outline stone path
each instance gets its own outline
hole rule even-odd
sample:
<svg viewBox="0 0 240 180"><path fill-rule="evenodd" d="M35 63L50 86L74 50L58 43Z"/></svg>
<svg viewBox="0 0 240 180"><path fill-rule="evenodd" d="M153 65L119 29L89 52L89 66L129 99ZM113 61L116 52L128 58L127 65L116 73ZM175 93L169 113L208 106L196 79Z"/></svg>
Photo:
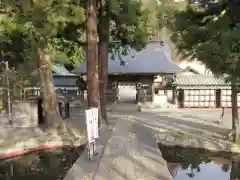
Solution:
<svg viewBox="0 0 240 180"><path fill-rule="evenodd" d="M83 180L85 179L104 180L108 179L113 180L143 180L148 179L155 180L173 180L168 170L167 165L165 161L162 157L156 143L155 133L153 130L132 121L124 117L129 117L128 112L122 108L122 113L119 109L117 114L113 113L111 118L118 119L113 129L112 135L102 134L101 138L98 142L101 147L98 146L97 150L99 154L93 162L87 160L87 153L85 152L76 162L68 173L64 180ZM104 143L103 139L108 140L106 145L103 149ZM99 143L100 140L103 143Z"/></svg>
<svg viewBox="0 0 240 180"><path fill-rule="evenodd" d="M102 158L100 162L98 170L94 179L96 180L113 179L123 180L148 179L155 180L159 179L164 180L172 179L169 172L165 161L162 157L160 152L157 147L156 140L153 136L154 134L145 127L138 125L133 122L122 119L116 123L116 129L108 143Z"/></svg>

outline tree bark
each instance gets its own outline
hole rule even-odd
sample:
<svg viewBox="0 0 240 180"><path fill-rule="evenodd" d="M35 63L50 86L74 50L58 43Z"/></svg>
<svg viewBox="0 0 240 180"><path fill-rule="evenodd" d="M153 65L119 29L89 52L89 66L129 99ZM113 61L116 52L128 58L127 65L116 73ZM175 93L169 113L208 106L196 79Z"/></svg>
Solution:
<svg viewBox="0 0 240 180"><path fill-rule="evenodd" d="M100 108L99 107L100 102L99 97L99 85L98 68L98 64L97 37L97 15L96 0L88 0L87 11L87 25L86 29L87 41L87 92L88 106L89 108L96 107Z"/></svg>
<svg viewBox="0 0 240 180"><path fill-rule="evenodd" d="M230 179L228 180L239 180L240 178L239 168L240 166L238 159L234 158L232 161L230 175Z"/></svg>
<svg viewBox="0 0 240 180"><path fill-rule="evenodd" d="M44 123L46 126L47 130L55 130L63 127L63 124L62 119L59 113L58 105L56 96L53 82L52 69L52 64L50 56L44 54L43 49L39 48L37 49L38 59L38 70L40 77L40 87L43 100L44 110Z"/></svg>
<svg viewBox="0 0 240 180"><path fill-rule="evenodd" d="M238 139L239 135L239 124L238 113L237 96L236 81L234 80L232 80L231 85L231 95L232 93L231 97L232 111L232 124L233 136L233 140L235 143Z"/></svg>
<svg viewBox="0 0 240 180"><path fill-rule="evenodd" d="M106 97L108 85L108 62L109 42L109 1L107 0L100 0L99 19L98 31L99 37L99 46L98 53L99 73L99 80L100 104L102 120L108 125L107 114L106 106L107 102L107 97Z"/></svg>

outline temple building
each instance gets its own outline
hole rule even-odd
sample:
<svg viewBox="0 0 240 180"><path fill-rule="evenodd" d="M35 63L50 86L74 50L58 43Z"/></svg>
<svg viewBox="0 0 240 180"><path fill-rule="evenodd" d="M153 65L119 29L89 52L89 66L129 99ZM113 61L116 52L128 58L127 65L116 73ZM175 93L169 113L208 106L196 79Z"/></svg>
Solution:
<svg viewBox="0 0 240 180"><path fill-rule="evenodd" d="M109 92L115 87L119 88L120 87L122 88L132 86L136 91L136 95L135 102L146 102L163 103L167 102L166 94L164 92L165 89L173 90L171 84L168 88L169 81L172 82L172 77L176 75L176 73L180 72L181 70L177 65L173 63L168 53L165 49L164 45L162 41L149 41L147 45L143 50L139 51L129 48L127 55L117 54L109 54L108 67L108 73ZM71 72L78 75L85 75L87 71L87 67L86 62L84 63ZM173 95L176 93L172 93Z"/></svg>
<svg viewBox="0 0 240 180"><path fill-rule="evenodd" d="M170 50L167 45L160 41L149 41L146 47L142 50L137 52L136 50L129 48L127 55L109 53L109 64L108 69L109 79L108 92L112 92L113 88L124 89L124 87L132 87L132 89L136 90L136 97L134 97L134 102L150 102L158 104L171 103L175 104L180 108L212 108L231 107L231 88L229 83L226 83L224 79L213 75L210 70L205 67L206 66L196 60L194 61L181 60L181 61L172 60ZM86 75L87 68L86 61L71 72L77 75ZM238 98L238 104L240 107L240 95ZM108 95L112 95L112 93L108 93Z"/></svg>

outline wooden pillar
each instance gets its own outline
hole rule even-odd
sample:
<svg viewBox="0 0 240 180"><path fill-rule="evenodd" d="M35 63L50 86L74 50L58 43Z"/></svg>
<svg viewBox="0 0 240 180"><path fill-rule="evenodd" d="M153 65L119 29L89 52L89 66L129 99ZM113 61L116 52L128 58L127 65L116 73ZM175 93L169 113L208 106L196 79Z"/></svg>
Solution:
<svg viewBox="0 0 240 180"><path fill-rule="evenodd" d="M220 108L222 106L221 101L221 89L216 89L215 92L215 102L216 108Z"/></svg>
<svg viewBox="0 0 240 180"><path fill-rule="evenodd" d="M151 86L152 94L151 92L152 98L151 96L151 101L154 102L155 89L154 84L154 80L153 78L151 82Z"/></svg>
<svg viewBox="0 0 240 180"><path fill-rule="evenodd" d="M172 90L172 103L175 104L177 103L177 94L176 87L173 87Z"/></svg>
<svg viewBox="0 0 240 180"><path fill-rule="evenodd" d="M179 98L178 96L179 100L179 102L178 100L180 108L184 108L184 91L185 90L181 89L179 91Z"/></svg>
<svg viewBox="0 0 240 180"><path fill-rule="evenodd" d="M141 83L136 83L136 103L140 103L140 95Z"/></svg>
<svg viewBox="0 0 240 180"><path fill-rule="evenodd" d="M117 83L116 81L112 83L113 98L113 103L116 104L118 103L119 90L118 87L118 81Z"/></svg>
<svg viewBox="0 0 240 180"><path fill-rule="evenodd" d="M144 90L145 94L145 97L144 98L146 102L152 102L153 100L152 84L152 83L151 81L147 83L147 87L148 85L147 89Z"/></svg>

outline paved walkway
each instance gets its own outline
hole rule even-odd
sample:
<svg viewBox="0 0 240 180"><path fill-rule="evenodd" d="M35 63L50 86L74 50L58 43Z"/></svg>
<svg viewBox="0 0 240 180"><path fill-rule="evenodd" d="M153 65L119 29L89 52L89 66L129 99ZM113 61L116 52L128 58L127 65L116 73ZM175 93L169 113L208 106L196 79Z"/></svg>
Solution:
<svg viewBox="0 0 240 180"><path fill-rule="evenodd" d="M87 156L86 152L79 158L68 173L64 180L82 180L86 179L103 180L109 179L110 180L143 180L147 179L152 180L173 180L168 170L166 162L162 157L156 143L155 132L151 129L134 122L130 119L123 117L129 117L128 112L122 113L124 112L112 113L112 118L117 119L117 121L113 129L112 135L104 133L101 135L101 139L98 141L98 145L97 150L99 154L92 163L85 157ZM103 147L104 142L108 141L105 147Z"/></svg>
<svg viewBox="0 0 240 180"><path fill-rule="evenodd" d="M165 161L162 157L157 147L155 138L153 137L153 133L148 129L133 122L122 119L116 123L116 129L108 143L105 150L103 157L100 162L98 170L94 179L98 180L109 179L128 180L145 179L149 179L153 180L158 179L165 180L172 179L169 172Z"/></svg>

